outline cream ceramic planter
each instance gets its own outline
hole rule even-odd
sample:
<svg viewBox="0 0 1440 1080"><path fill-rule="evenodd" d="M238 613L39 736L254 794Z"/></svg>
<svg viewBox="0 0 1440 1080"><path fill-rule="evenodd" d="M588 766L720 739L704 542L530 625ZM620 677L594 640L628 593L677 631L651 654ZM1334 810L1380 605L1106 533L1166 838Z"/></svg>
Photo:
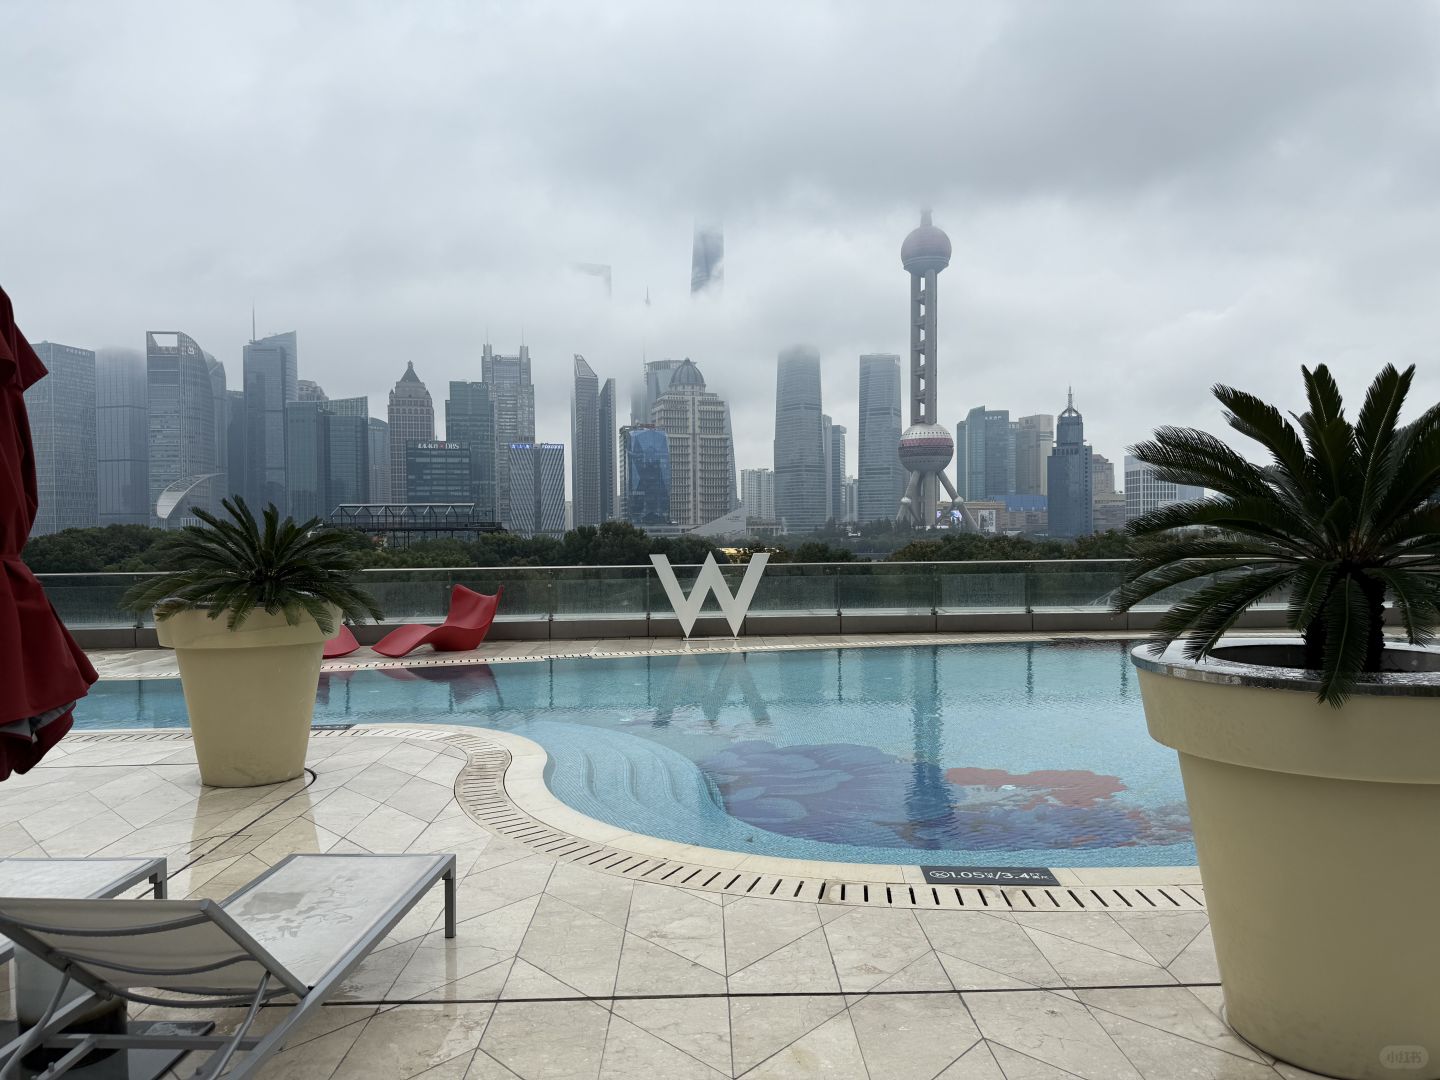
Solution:
<svg viewBox="0 0 1440 1080"><path fill-rule="evenodd" d="M202 782L213 787L243 787L270 784L296 778L303 770L326 636L311 616L303 614L295 626L288 625L283 615L254 611L236 631L227 630L224 616L213 620L203 611L186 611L156 621L159 644L175 649Z"/></svg>
<svg viewBox="0 0 1440 1080"><path fill-rule="evenodd" d="M1274 1056L1311 1070L1348 1079L1440 1078L1440 653L1403 646L1386 652L1389 673L1367 679L1338 711L1316 701L1314 681L1298 670L1298 643L1228 642L1209 661L1185 661L1177 645L1157 659L1143 646L1133 652L1150 735L1178 751L1225 996L1227 1021L1242 1035Z"/></svg>

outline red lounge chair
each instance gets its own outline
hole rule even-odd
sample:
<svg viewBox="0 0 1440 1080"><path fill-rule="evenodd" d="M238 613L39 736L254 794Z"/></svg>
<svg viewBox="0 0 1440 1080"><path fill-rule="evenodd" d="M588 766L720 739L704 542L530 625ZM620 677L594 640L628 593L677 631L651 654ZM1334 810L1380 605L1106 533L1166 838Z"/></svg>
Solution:
<svg viewBox="0 0 1440 1080"><path fill-rule="evenodd" d="M455 585L452 590L449 611L444 624L438 627L423 625L402 626L387 635L372 648L378 654L390 657L405 656L422 645L429 644L437 651L464 651L476 648L485 637L494 619L503 588L493 595L480 594L460 585Z"/></svg>
<svg viewBox="0 0 1440 1080"><path fill-rule="evenodd" d="M348 625L342 623L334 637L326 641L323 650L323 657L327 659L341 657L351 654L359 648L359 644Z"/></svg>

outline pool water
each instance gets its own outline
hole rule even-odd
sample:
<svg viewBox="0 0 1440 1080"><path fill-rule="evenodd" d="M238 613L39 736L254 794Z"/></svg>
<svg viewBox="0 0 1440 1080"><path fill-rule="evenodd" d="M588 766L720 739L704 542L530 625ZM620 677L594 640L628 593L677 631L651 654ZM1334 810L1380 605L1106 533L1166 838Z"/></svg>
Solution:
<svg viewBox="0 0 1440 1080"><path fill-rule="evenodd" d="M545 779L555 795L579 811L620 827L685 843L779 856L893 864L1098 866L1193 864L1194 852L1175 753L1149 739L1125 642L957 645L593 659L324 673L321 677L315 723L457 723L519 733L541 744L551 756ZM186 715L178 680L101 681L77 709L77 728L182 726Z"/></svg>

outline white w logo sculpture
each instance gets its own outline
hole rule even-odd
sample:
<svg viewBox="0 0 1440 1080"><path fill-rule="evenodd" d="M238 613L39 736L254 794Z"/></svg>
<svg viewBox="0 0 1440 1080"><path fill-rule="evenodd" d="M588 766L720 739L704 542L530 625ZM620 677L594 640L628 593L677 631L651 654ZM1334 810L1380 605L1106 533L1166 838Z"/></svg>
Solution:
<svg viewBox="0 0 1440 1080"><path fill-rule="evenodd" d="M684 637L689 637L707 596L713 593L734 636L738 635L769 557L768 553L754 554L748 564L738 590L733 597L711 552L707 558L688 597L682 591L666 555L652 554L650 558L680 624Z"/></svg>

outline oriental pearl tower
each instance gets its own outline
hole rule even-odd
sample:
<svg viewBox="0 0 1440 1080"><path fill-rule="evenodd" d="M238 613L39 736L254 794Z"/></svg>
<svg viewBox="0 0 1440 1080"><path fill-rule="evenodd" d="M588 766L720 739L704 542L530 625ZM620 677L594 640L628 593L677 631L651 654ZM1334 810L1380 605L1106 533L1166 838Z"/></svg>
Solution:
<svg viewBox="0 0 1440 1080"><path fill-rule="evenodd" d="M910 426L901 436L897 456L909 475L895 523L908 523L918 527L936 525L935 517L941 486L949 496L949 507L960 510L962 526L973 531L977 527L944 470L954 454L954 441L948 429L937 421L937 276L949 265L952 249L947 233L933 225L928 208L921 213L921 224L906 237L901 247L901 262L911 279L910 300Z"/></svg>

